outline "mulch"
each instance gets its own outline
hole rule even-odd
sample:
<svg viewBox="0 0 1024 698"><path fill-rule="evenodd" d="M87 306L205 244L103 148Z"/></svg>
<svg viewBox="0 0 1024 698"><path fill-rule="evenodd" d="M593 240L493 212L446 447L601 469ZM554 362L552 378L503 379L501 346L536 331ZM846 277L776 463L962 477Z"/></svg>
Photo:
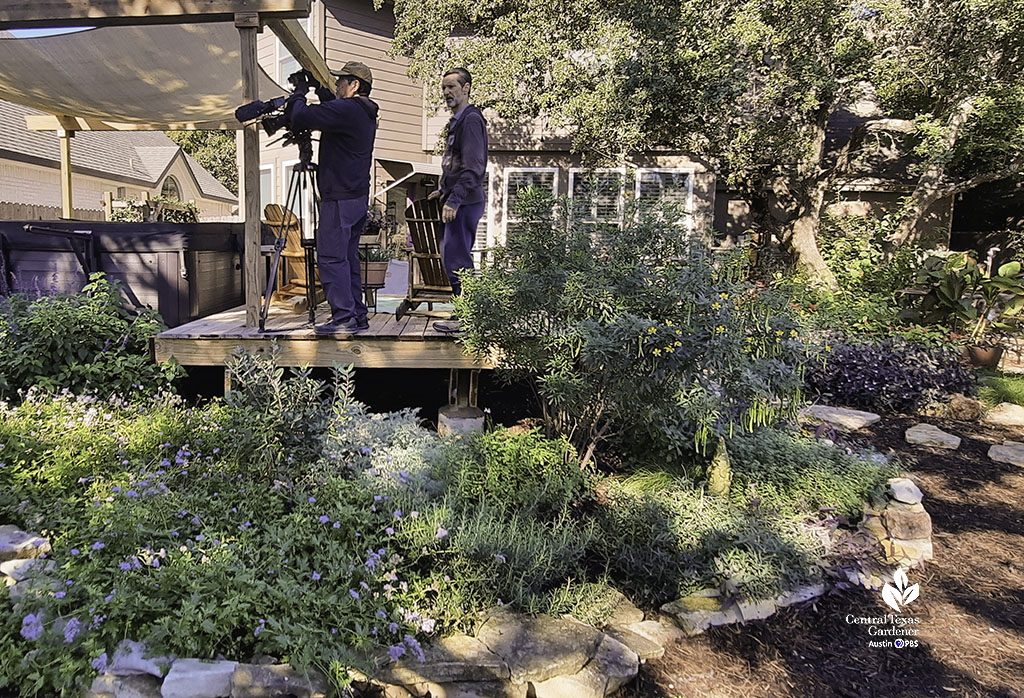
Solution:
<svg viewBox="0 0 1024 698"><path fill-rule="evenodd" d="M923 569L909 571L910 582L920 584L921 595L906 612L920 618L918 648L870 648L867 626L847 623L847 616L879 616L891 612L878 593L858 588L838 591L802 606L785 609L769 619L740 626L721 627L668 648L665 657L642 665L637 682L619 692L619 698L843 697L848 698L930 696L1024 697L1024 469L991 461L987 456L988 447L1005 439L1024 440L1020 432L973 423L927 418L892 417L848 438L853 442L885 453L893 451L925 494L924 504L932 518L935 559ZM923 420L964 438L959 449L952 452L905 444L905 429Z"/></svg>

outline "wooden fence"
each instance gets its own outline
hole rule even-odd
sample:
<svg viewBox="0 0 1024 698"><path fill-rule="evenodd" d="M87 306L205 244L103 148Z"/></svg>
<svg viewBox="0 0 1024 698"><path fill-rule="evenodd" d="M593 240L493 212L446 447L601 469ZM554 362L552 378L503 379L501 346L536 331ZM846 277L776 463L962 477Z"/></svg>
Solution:
<svg viewBox="0 0 1024 698"><path fill-rule="evenodd" d="M4 202L0 201L0 220L46 220L55 221L61 218L61 208L57 206L50 206ZM101 209L94 210L86 209L74 209L75 219L91 221L105 221L105 212Z"/></svg>

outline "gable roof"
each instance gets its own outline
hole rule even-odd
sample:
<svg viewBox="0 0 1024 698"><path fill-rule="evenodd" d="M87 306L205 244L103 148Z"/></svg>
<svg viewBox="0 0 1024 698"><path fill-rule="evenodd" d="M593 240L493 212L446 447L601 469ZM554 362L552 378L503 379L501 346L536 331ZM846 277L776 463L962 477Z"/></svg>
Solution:
<svg viewBox="0 0 1024 698"><path fill-rule="evenodd" d="M162 131L77 131L72 141L71 154L73 172L95 176L148 188L156 188L162 181L168 169L180 153L204 197L237 204L238 198L198 163L186 154ZM0 157L50 167L60 167L59 135L51 131L31 131L26 128L25 115L43 113L23 105L0 100Z"/></svg>

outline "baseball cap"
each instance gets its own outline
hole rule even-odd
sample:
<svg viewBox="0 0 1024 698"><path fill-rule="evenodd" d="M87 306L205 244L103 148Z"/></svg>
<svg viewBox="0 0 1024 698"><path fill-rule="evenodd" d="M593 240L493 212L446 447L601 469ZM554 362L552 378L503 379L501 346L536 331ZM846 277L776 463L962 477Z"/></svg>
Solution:
<svg viewBox="0 0 1024 698"><path fill-rule="evenodd" d="M368 85L372 85L372 74L369 68L364 63L353 61L348 61L338 70L331 70L332 75L338 78L345 76L353 76L360 79Z"/></svg>

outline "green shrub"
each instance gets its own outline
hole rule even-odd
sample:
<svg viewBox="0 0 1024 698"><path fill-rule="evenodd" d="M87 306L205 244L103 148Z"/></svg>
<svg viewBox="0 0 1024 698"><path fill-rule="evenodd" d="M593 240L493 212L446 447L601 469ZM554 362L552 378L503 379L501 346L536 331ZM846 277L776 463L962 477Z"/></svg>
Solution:
<svg viewBox="0 0 1024 698"><path fill-rule="evenodd" d="M167 387L183 372L174 362L162 365L154 364L149 355L149 339L165 328L155 311L128 307L116 283L109 282L102 273L95 273L79 295L45 295L34 299L20 294L0 301L0 397L9 398L34 385L52 391L67 389L77 393L92 393L103 396L119 393L124 395L151 394Z"/></svg>
<svg viewBox="0 0 1024 698"><path fill-rule="evenodd" d="M671 215L628 216L622 230L566 220L568 207L536 193L521 193L523 223L509 233L507 245L495 250L493 260L463 282L464 293L456 302L468 349L498 356L502 370L531 384L543 408L547 434L567 437L587 464L598 445L617 432L646 434L677 455L702 447L712 435L768 422L795 411L800 389L799 366L806 353L786 303L770 292L744 283L735 260L717 257L682 233Z"/></svg>
<svg viewBox="0 0 1024 698"><path fill-rule="evenodd" d="M731 499L734 505L745 508L757 508L789 516L829 511L841 516L856 517L860 515L862 502L872 493L883 488L888 478L896 476L898 468L877 454L850 454L835 446L791 431L764 429L750 434L738 434L728 440L733 472Z"/></svg>
<svg viewBox="0 0 1024 698"><path fill-rule="evenodd" d="M991 408L1002 402L1009 402L1020 405L1024 405L1024 376L998 373L994 372L979 378L978 398Z"/></svg>

